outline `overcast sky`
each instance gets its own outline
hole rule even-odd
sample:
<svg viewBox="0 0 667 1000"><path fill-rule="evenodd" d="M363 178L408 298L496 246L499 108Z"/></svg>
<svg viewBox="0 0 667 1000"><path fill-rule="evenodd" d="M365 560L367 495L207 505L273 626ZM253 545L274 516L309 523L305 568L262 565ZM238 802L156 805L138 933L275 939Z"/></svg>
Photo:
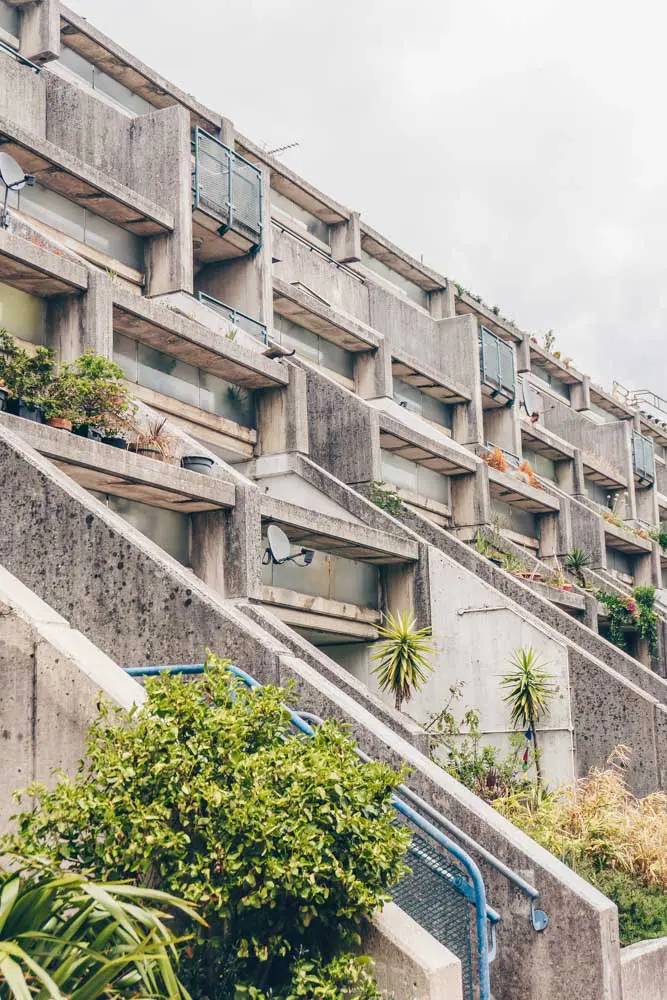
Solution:
<svg viewBox="0 0 667 1000"><path fill-rule="evenodd" d="M72 7L156 70L235 122L238 129L256 141L275 146L298 140L301 146L282 155L283 162L363 217L391 240L480 296L522 327L540 335L553 327L559 349L581 369L610 384L612 379L667 395L663 366L667 303L667 118L665 114L667 7L663 0L576 0L196 0L70 0Z"/></svg>

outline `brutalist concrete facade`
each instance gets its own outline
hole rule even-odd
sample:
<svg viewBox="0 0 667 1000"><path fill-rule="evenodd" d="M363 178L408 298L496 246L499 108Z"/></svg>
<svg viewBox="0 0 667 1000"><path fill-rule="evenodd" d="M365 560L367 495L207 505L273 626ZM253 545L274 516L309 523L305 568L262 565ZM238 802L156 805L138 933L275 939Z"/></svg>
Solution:
<svg viewBox="0 0 667 1000"><path fill-rule="evenodd" d="M667 619L661 615L659 655L638 643L631 656L608 643L595 588L627 594L638 584L662 585L662 551L649 534L667 514L666 432L660 425L601 388L444 276L406 254L349 210L267 155L223 117L180 91L56 0L0 5L0 37L17 55L0 49L0 141L37 183L11 199L9 225L0 231L0 324L28 343L47 343L66 361L91 348L123 365L141 420L164 414L173 440L173 464L160 463L0 413L0 468L3 526L0 563L117 664L187 662L214 646L268 682L295 677L309 708L348 719L364 747L389 759L417 761L420 788L513 864L543 872L558 916L546 937L527 946L521 918L509 917L507 934L516 949L498 957L494 994L511 999L559 996L620 998L620 970L612 907L510 828L452 781L442 795L422 724L446 702L450 685L464 681L464 704L480 707L486 739L505 749L512 731L498 680L515 649L531 644L548 664L559 690L543 726L544 769L552 783L570 782L623 743L634 748L627 780L641 793L667 787ZM433 629L436 651L429 683L404 714L396 713L369 670L382 612L405 610ZM286 532L295 555L305 548L316 553L309 568L271 562L266 531L272 523ZM588 588L553 586L572 547L586 550ZM512 573L477 552L480 538L525 569ZM209 478L177 467L186 455L206 455L215 462ZM401 502L394 515L376 505L379 484ZM484 459L497 448L505 456L499 468Z"/></svg>

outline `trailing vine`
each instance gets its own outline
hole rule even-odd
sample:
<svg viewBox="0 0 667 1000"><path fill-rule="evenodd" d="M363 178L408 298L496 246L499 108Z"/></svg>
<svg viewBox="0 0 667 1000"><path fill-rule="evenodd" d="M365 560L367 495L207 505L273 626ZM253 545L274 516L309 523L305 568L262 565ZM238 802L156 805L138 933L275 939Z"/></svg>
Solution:
<svg viewBox="0 0 667 1000"><path fill-rule="evenodd" d="M648 642L651 656L658 655L658 617L654 609L655 601L655 586L642 586L634 589L632 596L599 591L596 596L599 602L607 608L609 616L610 641L625 651L627 645L624 630L629 627L635 629L641 638Z"/></svg>

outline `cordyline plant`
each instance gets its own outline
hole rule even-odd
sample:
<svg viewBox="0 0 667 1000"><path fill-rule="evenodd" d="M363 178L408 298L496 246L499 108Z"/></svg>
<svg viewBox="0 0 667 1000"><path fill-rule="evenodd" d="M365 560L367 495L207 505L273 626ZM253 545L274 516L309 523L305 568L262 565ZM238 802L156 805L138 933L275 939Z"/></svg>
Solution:
<svg viewBox="0 0 667 1000"><path fill-rule="evenodd" d="M403 703L409 700L415 692L420 690L427 678L427 672L432 669L427 657L433 654L435 648L428 640L432 633L430 626L417 629L414 615L404 611L396 616L389 612L385 615L385 624L376 629L383 640L373 658L377 663L372 672L376 675L382 691L389 691L394 694L396 710L400 711Z"/></svg>
<svg viewBox="0 0 667 1000"><path fill-rule="evenodd" d="M176 938L168 925L172 911L178 911L190 922L203 922L192 909L166 893L123 884L98 884L72 873L59 872L44 866L28 866L27 870L10 873L0 871L0 997L4 1000L27 1000L34 996L56 1000L95 1000L101 996L132 997L161 997L177 1000L189 997L177 976L178 946L183 939Z"/></svg>
<svg viewBox="0 0 667 1000"><path fill-rule="evenodd" d="M63 776L52 791L36 785L26 791L31 810L18 816L18 832L0 844L0 850L45 857L101 878L126 879L139 886L157 886L195 904L209 926L198 930L187 957L182 959L184 981L193 994L226 1000L330 997L335 1000L376 997L374 982L356 952L366 919L389 898L389 889L403 874L408 835L394 824L390 794L403 777L382 763L360 764L353 741L339 726L326 722L311 739L294 735L280 689L265 687L253 693L232 678L224 662L211 654L206 673L195 681L170 676L148 681L146 705L131 712L105 709L90 731L85 759L73 781Z"/></svg>
<svg viewBox="0 0 667 1000"><path fill-rule="evenodd" d="M530 727L535 754L535 761L538 788L542 783L542 776L537 735L537 724L547 710L548 702L556 691L552 676L545 669L545 665L539 661L538 655L532 647L525 647L516 650L512 656L510 672L501 679L500 684L507 692L503 700L509 703L511 723L515 729Z"/></svg>

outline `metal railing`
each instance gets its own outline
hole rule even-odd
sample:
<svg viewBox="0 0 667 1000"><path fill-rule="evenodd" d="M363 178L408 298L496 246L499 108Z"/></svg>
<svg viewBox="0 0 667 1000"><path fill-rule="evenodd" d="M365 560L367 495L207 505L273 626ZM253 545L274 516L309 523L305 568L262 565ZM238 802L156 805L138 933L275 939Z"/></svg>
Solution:
<svg viewBox="0 0 667 1000"><path fill-rule="evenodd" d="M482 384L492 390L491 394L494 399L501 395L507 397L506 405L511 405L514 401L516 393L516 381L514 348L485 327L481 327L479 340L480 346L480 368Z"/></svg>
<svg viewBox="0 0 667 1000"><path fill-rule="evenodd" d="M652 439L641 434L633 430L632 440L633 460L634 472L640 479L650 483L654 482L655 476L654 448Z"/></svg>
<svg viewBox="0 0 667 1000"><path fill-rule="evenodd" d="M199 291L197 295L198 300L228 319L233 324L251 335L266 345L268 342L268 334L266 325L236 309L226 304L203 292Z"/></svg>
<svg viewBox="0 0 667 1000"><path fill-rule="evenodd" d="M491 1000L490 981L490 965L496 954L496 926L501 918L487 903L484 881L477 865L461 844L474 850L494 869L530 900L532 928L541 932L549 925L546 913L536 907L539 892L407 787L401 784L392 798L398 821L410 828L412 835L408 856L411 871L394 887L392 894L396 904L461 960L465 1000ZM158 676L164 674L198 675L204 673L204 663L125 668L131 677ZM288 709L293 728L309 736L314 735L313 725L320 725L323 720L314 714ZM261 684L240 668L230 665L227 669L251 689L261 688ZM357 748L357 754L362 761L369 762L370 758Z"/></svg>
<svg viewBox="0 0 667 1000"><path fill-rule="evenodd" d="M0 40L0 50L10 55L18 62L23 65L30 67L34 72L39 73L41 72L41 67L25 57L19 52L4 42Z"/></svg>
<svg viewBox="0 0 667 1000"><path fill-rule="evenodd" d="M261 170L249 161L200 128L195 128L193 135L194 168L193 173L193 210L201 209L221 222L219 232L222 236L235 225L240 224L255 235L254 247L261 247L263 228L262 180Z"/></svg>

